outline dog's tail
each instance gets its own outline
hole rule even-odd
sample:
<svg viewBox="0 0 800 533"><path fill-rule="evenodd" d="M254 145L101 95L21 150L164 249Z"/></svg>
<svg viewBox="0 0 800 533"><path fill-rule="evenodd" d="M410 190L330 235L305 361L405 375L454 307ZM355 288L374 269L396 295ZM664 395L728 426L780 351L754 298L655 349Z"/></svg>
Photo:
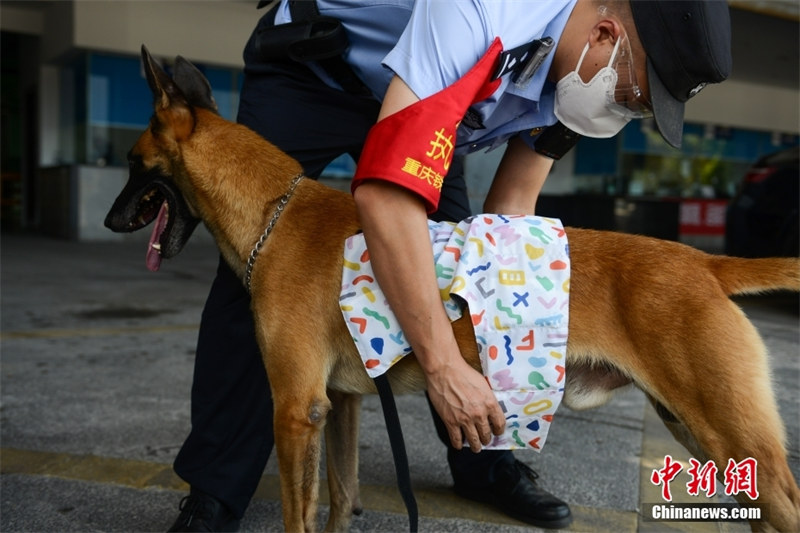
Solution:
<svg viewBox="0 0 800 533"><path fill-rule="evenodd" d="M710 256L710 268L720 283L723 290L727 295L752 294L778 290L800 291L800 258L759 258L751 259L723 256Z"/></svg>

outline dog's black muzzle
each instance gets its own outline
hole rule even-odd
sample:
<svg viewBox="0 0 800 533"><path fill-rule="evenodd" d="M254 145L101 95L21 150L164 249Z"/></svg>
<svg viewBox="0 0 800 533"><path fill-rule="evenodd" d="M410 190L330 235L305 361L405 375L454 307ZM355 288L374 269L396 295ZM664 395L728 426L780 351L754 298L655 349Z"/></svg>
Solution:
<svg viewBox="0 0 800 533"><path fill-rule="evenodd" d="M140 230L155 220L163 203L168 202L169 214L166 226L160 237L161 251L162 258L171 258L179 253L200 221L192 215L184 198L171 179L155 168L142 171L133 163L129 180L114 202L104 221L104 225L114 232L125 233Z"/></svg>

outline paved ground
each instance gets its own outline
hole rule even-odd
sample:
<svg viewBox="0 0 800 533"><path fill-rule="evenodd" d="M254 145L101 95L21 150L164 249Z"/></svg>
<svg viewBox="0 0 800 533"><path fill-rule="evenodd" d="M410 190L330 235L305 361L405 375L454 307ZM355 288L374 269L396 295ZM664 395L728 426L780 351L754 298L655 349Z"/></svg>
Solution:
<svg viewBox="0 0 800 533"><path fill-rule="evenodd" d="M34 236L3 235L0 242L1 272L0 356L2 361L0 420L0 529L5 531L164 531L171 523L187 487L172 473L170 464L189 429L189 395L197 326L202 305L216 265L216 251L207 240L193 241L179 258L165 262L161 272L153 275L144 268L144 244L137 240L120 243L75 243ZM641 511L650 503L660 503L660 491L648 481L652 469L662 467L666 453L685 461L689 456L664 430L639 391L627 391L599 410L580 413L560 410L543 453L517 454L539 472L542 485L571 503L575 517L571 530L605 532L636 531L741 531L741 523L673 523L645 521ZM528 532L524 525L484 507L453 496L442 446L432 434L432 426L423 397L414 394L398 400L409 453L415 492L421 509L421 531ZM800 332L795 295L740 300L770 347L782 415L787 424L792 468L800 479ZM360 447L362 498L367 510L353 521L353 531L407 531L407 519L395 486L393 465L377 398L365 398ZM246 531L281 530L275 462L271 461L241 528ZM673 486L676 499L689 497Z"/></svg>

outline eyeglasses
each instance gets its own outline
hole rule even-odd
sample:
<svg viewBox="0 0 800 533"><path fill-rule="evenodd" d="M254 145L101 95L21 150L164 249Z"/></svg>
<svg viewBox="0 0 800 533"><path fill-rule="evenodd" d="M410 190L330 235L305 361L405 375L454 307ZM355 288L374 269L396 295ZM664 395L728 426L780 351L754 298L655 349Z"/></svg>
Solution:
<svg viewBox="0 0 800 533"><path fill-rule="evenodd" d="M623 35L617 54L611 66L617 73L618 78L614 93L614 101L609 104L609 108L614 112L628 119L653 117L652 105L646 98L638 83L633 64L633 55L629 40L626 35Z"/></svg>

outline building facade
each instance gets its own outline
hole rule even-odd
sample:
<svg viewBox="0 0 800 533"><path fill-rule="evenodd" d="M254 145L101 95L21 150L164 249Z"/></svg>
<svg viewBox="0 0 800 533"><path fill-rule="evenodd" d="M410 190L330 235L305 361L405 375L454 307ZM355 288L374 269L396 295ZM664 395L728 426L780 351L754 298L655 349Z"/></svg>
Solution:
<svg viewBox="0 0 800 533"><path fill-rule="evenodd" d="M138 58L142 43L169 68L171 59L180 54L199 66L210 81L222 115L234 120L241 81L242 49L260 15L255 0L178 1L100 0L68 0L41 2L4 0L0 5L0 28L2 32L2 229L27 229L69 239L108 240L127 238L107 231L102 224L105 213L127 178L125 155L149 120L151 99ZM706 89L688 103L683 148L675 151L664 143L650 121L633 121L613 140L584 139L556 165L540 200L542 214L562 217L566 223L651 234L715 248L724 229L724 209L748 166L760 156L799 144L800 108L798 5L796 0L730 1L733 27L734 71L729 81ZM468 156L467 169L473 210L479 209L500 155L499 151ZM344 186L355 163L344 157L329 168L328 177L332 185Z"/></svg>

